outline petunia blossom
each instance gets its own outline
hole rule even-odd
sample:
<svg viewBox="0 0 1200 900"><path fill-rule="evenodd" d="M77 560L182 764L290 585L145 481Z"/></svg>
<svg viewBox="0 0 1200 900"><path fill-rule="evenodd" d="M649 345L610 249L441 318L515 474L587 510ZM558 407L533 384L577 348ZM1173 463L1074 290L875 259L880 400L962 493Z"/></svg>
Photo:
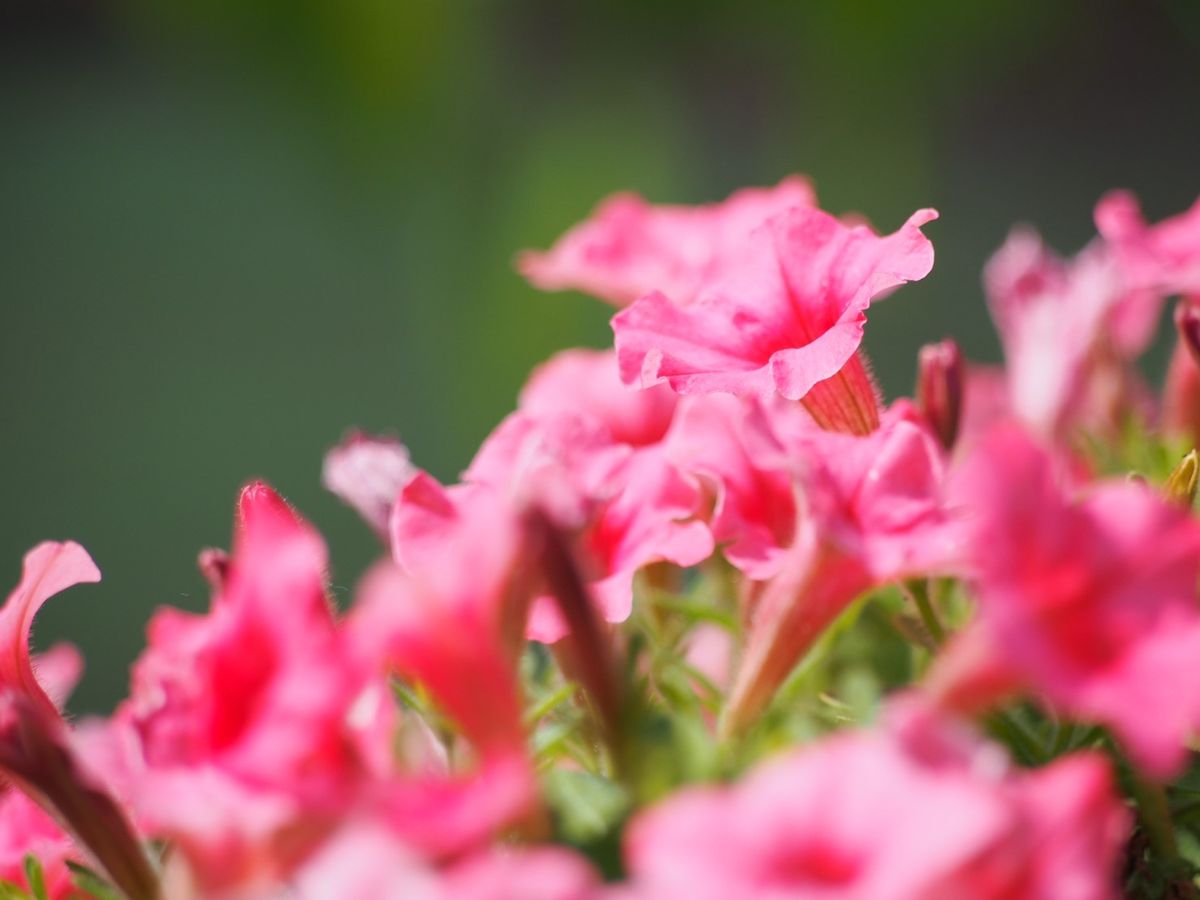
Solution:
<svg viewBox="0 0 1200 900"><path fill-rule="evenodd" d="M1184 212L1152 225L1147 225L1135 196L1127 191L1113 191L1102 198L1095 211L1096 226L1111 248L1130 290L1145 290L1157 295L1200 295L1200 200Z"/></svg>
<svg viewBox="0 0 1200 900"><path fill-rule="evenodd" d="M564 531L574 534L577 562L589 584L601 617L608 622L622 622L631 614L634 574L649 565L663 561L685 568L710 556L714 545L708 528L698 517L702 497L697 485L680 471L665 448L677 407L676 396L663 386L640 392L619 382L614 354L576 350L561 354L537 370L521 393L519 407L486 440L463 477L470 484L486 487L511 499L514 509L537 507L549 513ZM547 596L535 601L528 636L548 643L564 636L566 625Z"/></svg>
<svg viewBox="0 0 1200 900"><path fill-rule="evenodd" d="M745 645L721 725L727 733L746 729L820 633L858 596L871 587L906 578L953 573L960 564L959 524L945 494L943 451L918 412L903 401L890 409L879 429L865 438L824 431L811 426L763 433L757 459L760 465L793 474L796 518L791 540L778 565L778 570L761 588L749 609Z"/></svg>
<svg viewBox="0 0 1200 900"><path fill-rule="evenodd" d="M1032 773L1012 772L998 748L938 734L940 723L925 721L912 739L900 729L842 733L767 761L734 786L685 789L634 819L625 838L633 897L685 896L701 900L740 896L771 900L858 900L921 900L932 897L968 897L989 900L1112 900L1118 852L1128 827L1128 815L1114 794L1107 766L1099 756L1074 756Z"/></svg>
<svg viewBox="0 0 1200 900"><path fill-rule="evenodd" d="M663 382L679 393L721 392L763 398L776 394L803 402L822 427L867 434L879 421L874 385L859 354L868 307L872 300L904 283L925 278L933 265L933 247L919 228L936 217L934 210L918 210L896 233L882 237L864 225L850 227L815 207L794 207L770 219L754 232L738 262L704 285L693 302L683 302L662 291L651 292L612 319L622 379L646 387Z"/></svg>
<svg viewBox="0 0 1200 900"><path fill-rule="evenodd" d="M286 873L333 825L381 758L366 747L385 735L374 712L381 687L358 661L335 621L326 586L326 554L320 536L269 488L258 482L247 487L239 498L233 549L207 615L164 608L153 617L148 628L148 648L134 665L131 694L110 722L110 742L124 750L119 777L139 820L150 833L171 840L184 854L205 889L257 883Z"/></svg>
<svg viewBox="0 0 1200 900"><path fill-rule="evenodd" d="M548 252L525 252L518 258L518 268L532 284L544 290L576 289L621 307L654 290L662 291L682 303L688 303L705 282L737 261L748 233L772 215L795 206L812 206L816 199L807 180L793 175L772 188L740 189L721 203L698 206L668 205L654 206L634 194L616 194L601 203L589 219L569 230Z"/></svg>
<svg viewBox="0 0 1200 900"><path fill-rule="evenodd" d="M1082 486L1071 482L1063 466L1018 427L1007 424L990 434L966 463L959 492L974 511L966 545L979 605L977 620L953 641L930 675L929 689L947 706L967 711L983 710L1021 689L1033 693L1060 714L1108 725L1138 764L1152 774L1165 777L1178 771L1186 755L1185 739L1200 725L1200 686L1190 674L1200 649L1200 612L1196 607L1196 585L1200 570L1200 525L1184 510L1160 498L1148 486L1124 480Z"/></svg>

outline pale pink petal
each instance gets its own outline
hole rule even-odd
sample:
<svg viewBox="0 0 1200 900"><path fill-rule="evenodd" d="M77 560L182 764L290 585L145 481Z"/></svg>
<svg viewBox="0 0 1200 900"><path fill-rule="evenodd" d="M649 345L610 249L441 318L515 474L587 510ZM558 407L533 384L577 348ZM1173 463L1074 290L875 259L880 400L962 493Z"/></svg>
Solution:
<svg viewBox="0 0 1200 900"><path fill-rule="evenodd" d="M325 487L357 511L377 533L386 538L391 509L401 488L411 477L415 470L406 447L394 438L374 437L355 431L327 454L323 465L322 478Z"/></svg>
<svg viewBox="0 0 1200 900"><path fill-rule="evenodd" d="M789 177L773 188L740 190L721 203L702 206L653 206L634 194L618 194L602 202L588 220L569 230L548 253L526 252L518 260L518 269L536 286L544 290L577 289L621 307L654 290L661 290L680 302L688 303L702 284L734 262L747 235L772 215L795 206L813 206L815 199L810 184L800 177Z"/></svg>

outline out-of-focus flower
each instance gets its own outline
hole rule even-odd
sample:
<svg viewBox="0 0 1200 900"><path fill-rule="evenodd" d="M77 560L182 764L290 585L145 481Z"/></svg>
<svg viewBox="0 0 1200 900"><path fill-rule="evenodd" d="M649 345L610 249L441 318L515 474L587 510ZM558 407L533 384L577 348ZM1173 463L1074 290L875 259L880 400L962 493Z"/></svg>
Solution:
<svg viewBox="0 0 1200 900"><path fill-rule="evenodd" d="M354 640L366 657L384 662L403 677L421 682L482 752L517 752L524 743L516 665L522 644L532 587L522 583L524 541L520 523L494 491L469 485L446 489L425 473L419 473L402 492L392 519L394 561L377 564L362 581L350 623Z"/></svg>
<svg viewBox="0 0 1200 900"><path fill-rule="evenodd" d="M1098 230L1112 248L1128 287L1135 291L1147 291L1154 295L1200 295L1200 200L1188 210L1151 226L1144 221L1137 199L1130 192L1114 191L1105 196L1097 206L1095 216Z"/></svg>
<svg viewBox="0 0 1200 900"><path fill-rule="evenodd" d="M772 218L753 233L737 263L725 268L703 287L692 302L683 302L659 290L647 295L612 319L622 379L647 387L664 381L679 393L722 392L767 399L777 393L790 400L801 400L822 427L866 434L878 425L877 393L858 352L870 301L906 282L922 279L933 266L933 248L919 227L937 217L933 210L920 210L896 233L881 238L866 226L849 227L828 214L812 207L794 207Z"/></svg>
<svg viewBox="0 0 1200 900"><path fill-rule="evenodd" d="M336 447L328 452L323 465L322 478L325 487L357 511L370 526L386 541L389 517L397 495L403 486L415 472L406 447L395 438L371 436L361 432L353 432Z"/></svg>
<svg viewBox="0 0 1200 900"><path fill-rule="evenodd" d="M0 771L14 783L5 786L0 808L0 829L9 830L6 852L14 856L23 850L44 857L49 890L57 897L69 890L65 857L81 858L73 843L94 860L128 896L141 900L157 896L156 878L132 825L100 779L82 765L57 705L66 698L78 677L82 662L74 648L63 645L31 661L29 641L33 618L48 598L75 584L97 582L101 574L85 550L74 542L44 542L25 556L21 581L0 610L0 645L4 646L0 668ZM76 841L70 841L17 794L18 788L71 832Z"/></svg>
<svg viewBox="0 0 1200 900"><path fill-rule="evenodd" d="M355 656L336 623L326 591L326 553L319 535L264 484L251 484L239 498L233 550L209 612L202 616L164 608L149 623L149 646L134 667L131 694L110 722L110 740L124 749L122 787L146 830L171 841L184 853L198 881L206 890L272 880L287 872L329 831L342 813L358 800L359 787L379 758L364 746L387 736L377 714L382 687Z"/></svg>
<svg viewBox="0 0 1200 900"><path fill-rule="evenodd" d="M702 900L737 896L773 900L839 897L848 900L922 900L933 897L968 897L978 900L1096 900L1114 897L1115 863L1129 818L1114 794L1106 763L1099 756L1075 756L1036 772L1013 772L998 747L967 745L962 738L937 734L939 723L925 721L911 738L891 731L844 733L762 765L734 787L685 789L632 821L625 846L636 897L686 896Z"/></svg>
<svg viewBox="0 0 1200 900"><path fill-rule="evenodd" d="M707 526L697 518L702 497L696 485L679 472L663 443L675 415L676 398L665 386L639 392L620 383L613 354L590 351L567 351L540 368L522 391L519 407L488 438L464 475L466 482L487 487L511 499L514 510L536 507L549 513L564 531L575 534L576 557L604 621L623 622L631 612L634 575L652 563L665 562L687 568L710 556L714 545ZM555 642L565 634L566 624L546 596L535 601L528 636L544 642Z"/></svg>
<svg viewBox="0 0 1200 900"><path fill-rule="evenodd" d="M943 704L965 710L979 710L1020 689L1031 690L1063 714L1109 725L1136 762L1153 775L1176 773L1185 756L1185 737L1200 724L1200 684L1191 674L1200 652L1200 616L1195 599L1200 564L1200 525L1177 505L1164 500L1146 486L1126 480L1100 483L1081 493L1065 483L1050 455L1015 425L998 428L966 462L960 493L973 511L968 550L979 603L978 619L948 647L930 676L930 688Z"/></svg>
<svg viewBox="0 0 1200 900"><path fill-rule="evenodd" d="M1042 435L1059 435L1072 425L1111 431L1125 411L1135 406L1141 382L1127 361L1141 351L1150 337L1159 308L1140 295L1132 298L1126 291L1118 268L1104 246L1093 243L1068 264L1054 256L1032 230L1016 229L988 263L984 280L991 312L1004 348L1010 409Z"/></svg>
<svg viewBox="0 0 1200 900"><path fill-rule="evenodd" d="M546 847L483 851L439 869L386 829L364 822L354 822L341 829L294 877L292 892L283 891L266 894L262 899L297 896L305 898L337 898L341 900L591 900L600 896L597 876L582 858L565 849Z"/></svg>
<svg viewBox="0 0 1200 900"><path fill-rule="evenodd" d="M519 257L518 268L532 284L544 290L577 289L621 307L654 290L662 291L680 303L688 303L705 282L737 261L749 232L774 214L794 206L812 206L816 200L810 185L803 177L789 177L773 188L740 190L721 203L700 206L652 205L634 194L617 194L602 202L589 219L569 230L548 252L525 252Z"/></svg>
<svg viewBox="0 0 1200 900"><path fill-rule="evenodd" d="M758 452L759 465L793 473L797 503L796 525L779 570L762 588L751 605L745 645L722 725L727 732L737 732L753 721L813 641L854 599L870 587L899 579L955 571L961 554L959 524L948 508L944 494L944 462L941 448L911 405L902 402L892 406L879 430L863 438L807 427L789 434L777 429L773 448L765 435Z"/></svg>
<svg viewBox="0 0 1200 900"><path fill-rule="evenodd" d="M71 874L66 864L67 859L78 861L84 858L72 841L52 818L26 795L15 788L7 787L0 795L0 879L28 889L24 866L25 858L31 855L40 862L45 878L47 895L54 900L71 896L73 888Z"/></svg>

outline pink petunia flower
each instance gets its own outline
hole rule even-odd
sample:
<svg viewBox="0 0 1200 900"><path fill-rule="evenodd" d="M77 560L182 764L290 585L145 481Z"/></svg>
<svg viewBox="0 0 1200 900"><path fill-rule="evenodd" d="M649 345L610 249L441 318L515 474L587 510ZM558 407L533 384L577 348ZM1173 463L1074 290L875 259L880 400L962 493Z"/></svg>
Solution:
<svg viewBox="0 0 1200 900"><path fill-rule="evenodd" d="M815 199L811 186L801 177L789 177L773 188L740 190L721 203L701 206L653 206L634 194L617 194L602 202L589 219L570 230L547 252L525 252L518 258L518 268L533 285L544 290L576 289L621 307L654 290L662 291L681 303L688 303L704 283L737 261L747 235L770 216L794 206L813 206Z"/></svg>
<svg viewBox="0 0 1200 900"><path fill-rule="evenodd" d="M694 471L707 473L722 486L711 527L726 542L726 557L758 582L743 600L747 621L745 644L722 724L727 733L748 727L787 675L825 628L865 590L897 579L954 571L960 552L957 521L944 498L944 453L923 419L910 404L900 402L889 411L878 431L862 437L820 430L797 409L780 404L752 407L739 418L736 410L689 420L685 409L681 433L690 429Z"/></svg>
<svg viewBox="0 0 1200 900"><path fill-rule="evenodd" d="M463 477L468 483L484 486L511 498L514 509L537 507L549 513L564 531L574 534L576 555L602 618L609 622L622 622L631 614L634 574L652 563L666 562L681 567L693 566L712 554L713 542L707 526L696 518L702 498L697 486L680 472L665 448L678 401L665 386L641 392L620 383L613 353L575 350L559 355L537 370L521 393L520 406L488 437ZM555 642L566 633L566 624L547 597L538 597L531 615L529 637L546 642Z"/></svg>
<svg viewBox="0 0 1200 900"><path fill-rule="evenodd" d="M634 819L626 836L626 849L632 897L751 898L758 900L924 900L931 897L994 900L1108 900L1115 897L1115 868L1129 818L1115 794L1104 758L1081 754L1032 773L1012 772L999 748L971 743L962 735L943 733L946 725L924 717L917 729L896 725L882 731L841 733L769 761L732 787L686 789Z"/></svg>
<svg viewBox="0 0 1200 900"><path fill-rule="evenodd" d="M882 238L866 226L851 227L813 207L794 207L775 216L753 232L737 262L716 274L689 303L655 290L612 319L622 379L645 387L664 382L680 394L720 392L767 399L776 393L790 400L801 400L819 424L827 428L866 434L879 424L875 388L858 353L870 301L904 283L925 278L933 265L933 248L919 227L937 217L933 210L918 210L898 232Z"/></svg>
<svg viewBox="0 0 1200 900"><path fill-rule="evenodd" d="M1166 776L1176 772L1186 756L1185 739L1200 723L1200 684L1190 675L1200 649L1200 612L1196 607L1196 586L1200 568L1200 525L1184 510L1163 500L1146 486L1128 481L1101 482L1085 489L1071 483L1054 459L1019 428L1008 424L995 430L968 460L962 473L961 494L975 513L968 532L968 554L979 605L978 618L949 646L930 675L930 689L945 705L971 711L986 708L1021 688L1033 692L1060 713L1109 726L1136 762L1153 775Z"/></svg>
<svg viewBox="0 0 1200 900"><path fill-rule="evenodd" d="M203 616L164 608L149 623L147 649L134 666L131 693L110 722L108 738L125 792L145 829L179 846L205 889L270 881L287 872L321 838L358 795L359 786L385 758L367 746L387 737L382 687L352 651L335 621L326 588L326 552L320 537L267 486L252 483L239 498L233 551L223 569L210 611Z"/></svg>
<svg viewBox="0 0 1200 900"><path fill-rule="evenodd" d="M1105 196L1096 207L1095 218L1098 230L1111 247L1129 289L1147 291L1157 295L1200 295L1200 200L1184 212L1153 225L1148 225L1142 215L1137 199L1130 192L1114 191Z"/></svg>

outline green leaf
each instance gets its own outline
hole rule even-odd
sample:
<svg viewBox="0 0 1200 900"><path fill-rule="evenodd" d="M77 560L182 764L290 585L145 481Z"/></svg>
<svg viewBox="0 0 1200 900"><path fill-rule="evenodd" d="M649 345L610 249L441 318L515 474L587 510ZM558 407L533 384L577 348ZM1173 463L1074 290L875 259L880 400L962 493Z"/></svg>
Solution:
<svg viewBox="0 0 1200 900"><path fill-rule="evenodd" d="M97 900L122 900L121 894L114 888L101 876L86 866L68 859L65 863L72 874L72 879L75 886Z"/></svg>
<svg viewBox="0 0 1200 900"><path fill-rule="evenodd" d="M629 811L631 803L627 792L617 784L590 773L560 769L548 773L545 784L546 797L555 816L558 831L570 844L581 845L596 841L615 827Z"/></svg>
<svg viewBox="0 0 1200 900"><path fill-rule="evenodd" d="M44 871L41 862L32 855L26 855L23 863L25 875L31 895L37 900L48 900Z"/></svg>

